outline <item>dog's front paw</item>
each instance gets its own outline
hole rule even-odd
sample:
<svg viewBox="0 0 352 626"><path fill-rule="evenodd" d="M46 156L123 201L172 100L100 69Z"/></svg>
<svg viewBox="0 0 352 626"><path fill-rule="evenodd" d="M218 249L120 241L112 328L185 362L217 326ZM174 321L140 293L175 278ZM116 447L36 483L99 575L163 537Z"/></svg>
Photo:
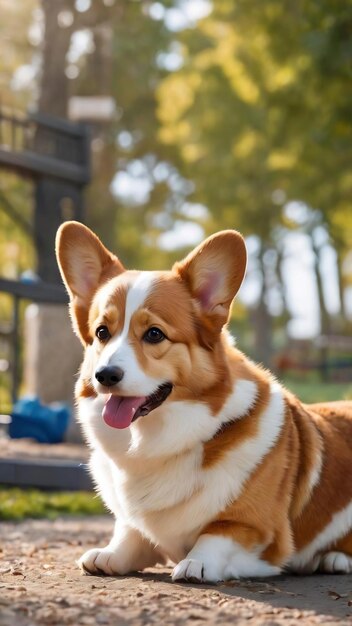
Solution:
<svg viewBox="0 0 352 626"><path fill-rule="evenodd" d="M77 562L78 565L85 574L94 575L120 575L126 572L119 570L116 552L107 547L100 549L98 548L87 550Z"/></svg>
<svg viewBox="0 0 352 626"><path fill-rule="evenodd" d="M234 540L230 538L207 534L203 534L199 538L185 559L176 565L172 574L173 581L182 580L199 583L212 583L245 577L266 577L280 574L280 568L273 565L263 560L255 553L247 550Z"/></svg>
<svg viewBox="0 0 352 626"><path fill-rule="evenodd" d="M206 582L213 583L219 582L221 578L215 568L206 567L204 562L196 559L186 558L176 565L172 573L172 581L183 580L195 583L202 583Z"/></svg>

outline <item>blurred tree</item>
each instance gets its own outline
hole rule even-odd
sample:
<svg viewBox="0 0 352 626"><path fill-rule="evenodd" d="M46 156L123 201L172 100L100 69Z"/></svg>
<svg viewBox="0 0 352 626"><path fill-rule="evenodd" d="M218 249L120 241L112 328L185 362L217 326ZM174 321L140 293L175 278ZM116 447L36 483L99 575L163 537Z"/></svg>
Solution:
<svg viewBox="0 0 352 626"><path fill-rule="evenodd" d="M32 65L32 56L35 50L36 33L29 30L33 14L37 9L38 0L29 0L24 3L14 3L9 0L0 0L1 19L0 24L0 43L2 51L0 59L0 89L2 106L17 107L26 107L34 84L35 69Z"/></svg>
<svg viewBox="0 0 352 626"><path fill-rule="evenodd" d="M42 0L45 29L43 48L43 63L39 91L39 109L59 115L67 115L69 95L101 96L109 94L116 102L116 114L109 124L92 123L92 149L94 176L88 194L88 222L104 239L107 245L116 246L125 262L131 264L165 264L165 254L157 250L155 259L151 259L147 236L143 241L142 230L148 230L149 244L153 244L160 229L153 226L155 216L165 211L165 205L175 195L164 180L157 180L154 173L160 163L168 162L175 152L158 140L155 89L166 73L158 61L158 55L168 49L172 35L162 20L153 18L150 11L150 2L128 2L124 0L104 2L84 3L72 0L58 0L54 10L50 1ZM141 201L122 201L115 191L114 178L118 172L132 179L138 171L136 187L143 185L146 190ZM86 43L80 55L75 49L84 39ZM173 6L173 1L163 3L164 7ZM168 175L172 168L168 166Z"/></svg>
<svg viewBox="0 0 352 626"><path fill-rule="evenodd" d="M289 200L298 199L319 211L337 249L342 263L350 236L341 227L341 218L350 207L352 125L349 113L352 94L351 73L352 44L350 37L352 26L352 4L328 0L315 4L252 0L218 0L213 6L213 12L198 24L198 29L181 33L184 60L183 67L165 79L158 90L161 140L178 148L182 174L195 182L195 198L210 208L213 217L208 227L237 227L245 234L255 233L259 238L258 267L261 278L261 288L255 313L257 333L257 356L268 363L270 348L270 313L268 305L267 252L278 247L277 233L285 233L281 227L285 222L282 209ZM322 316L322 330L327 331L329 326L319 267L319 250L313 247L316 257L316 276Z"/></svg>

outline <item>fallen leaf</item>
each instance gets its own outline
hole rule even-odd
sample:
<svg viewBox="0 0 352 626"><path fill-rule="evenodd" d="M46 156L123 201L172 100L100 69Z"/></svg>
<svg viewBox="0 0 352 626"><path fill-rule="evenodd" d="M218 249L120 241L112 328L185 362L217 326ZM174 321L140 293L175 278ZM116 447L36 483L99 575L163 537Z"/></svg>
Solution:
<svg viewBox="0 0 352 626"><path fill-rule="evenodd" d="M347 594L341 594L333 590L329 590L328 593L328 595L332 597L335 601L336 600L343 598L346 598L347 596Z"/></svg>

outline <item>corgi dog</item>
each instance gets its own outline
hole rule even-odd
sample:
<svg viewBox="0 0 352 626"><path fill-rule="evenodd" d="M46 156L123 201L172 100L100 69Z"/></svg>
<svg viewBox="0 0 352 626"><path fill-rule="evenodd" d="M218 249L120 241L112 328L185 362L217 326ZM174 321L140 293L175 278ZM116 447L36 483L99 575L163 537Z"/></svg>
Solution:
<svg viewBox="0 0 352 626"><path fill-rule="evenodd" d="M239 289L246 269L246 248L242 236L234 230L221 231L208 238L169 271L127 271L118 258L104 247L96 235L79 222L65 222L58 230L56 245L59 267L70 297L70 308L74 330L86 349L76 389L79 419L92 452L90 466L97 489L116 519L113 537L108 545L88 550L79 560L80 569L89 574L124 575L171 560L174 566L171 579L211 583L241 577L263 577L276 575L285 570L301 573L323 572L352 573L352 401L305 405L284 388L270 373L247 358L235 346L226 328L233 299Z"/></svg>

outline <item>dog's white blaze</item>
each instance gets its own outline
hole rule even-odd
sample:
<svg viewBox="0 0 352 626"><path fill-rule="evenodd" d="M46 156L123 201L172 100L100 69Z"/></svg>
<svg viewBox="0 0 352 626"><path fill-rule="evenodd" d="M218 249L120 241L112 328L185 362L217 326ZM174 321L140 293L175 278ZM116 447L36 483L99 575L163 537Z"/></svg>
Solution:
<svg viewBox="0 0 352 626"><path fill-rule="evenodd" d="M97 365L97 369L101 367L110 366L117 366L122 368L124 372L124 376L122 380L119 384L119 390L127 395L150 395L162 381L157 380L147 375L141 368L136 357L135 353L128 340L129 331L132 315L142 306L151 290L157 276L157 272L140 272L140 273L129 289L126 298L124 326L120 335L110 340L104 349ZM93 374L92 383L96 389L101 390Z"/></svg>
<svg viewBox="0 0 352 626"><path fill-rule="evenodd" d="M333 542L347 534L352 528L352 501L348 506L337 513L334 514L329 524L327 524L322 532L318 534L310 544L295 554L291 558L289 564L290 569L298 572L301 571L310 571L310 562L312 564L317 553L329 547Z"/></svg>
<svg viewBox="0 0 352 626"><path fill-rule="evenodd" d="M233 578L252 576L263 577L280 574L280 569L267 563L258 557L259 550L248 551L235 541L230 538L205 534L200 536L186 558L182 561L174 568L172 576L173 580L177 580L187 578L195 579L200 582L204 580L214 582L232 579Z"/></svg>
<svg viewBox="0 0 352 626"><path fill-rule="evenodd" d="M151 289L152 285L156 277L156 272L141 272L128 290L126 298L124 325L121 334L111 340L104 349L98 364L98 366L116 365L116 360L127 342L131 319L136 310L142 306ZM120 353L117 355L117 351Z"/></svg>

